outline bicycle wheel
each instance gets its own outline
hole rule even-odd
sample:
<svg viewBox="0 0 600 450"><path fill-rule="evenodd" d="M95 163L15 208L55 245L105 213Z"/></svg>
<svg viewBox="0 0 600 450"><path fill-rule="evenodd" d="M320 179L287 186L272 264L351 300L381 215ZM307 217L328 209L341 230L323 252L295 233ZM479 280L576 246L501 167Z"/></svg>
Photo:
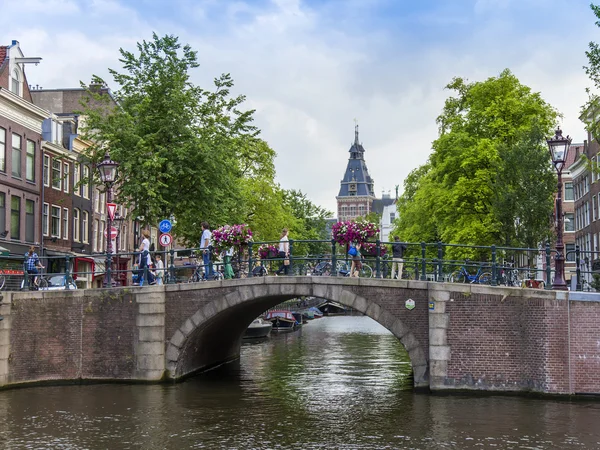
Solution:
<svg viewBox="0 0 600 450"><path fill-rule="evenodd" d="M463 283L466 281L464 273L461 271L456 271L452 273L450 277L450 282L457 283Z"/></svg>
<svg viewBox="0 0 600 450"><path fill-rule="evenodd" d="M44 277L40 277L38 281L38 288L41 290L47 290L48 288L48 282Z"/></svg>
<svg viewBox="0 0 600 450"><path fill-rule="evenodd" d="M0 289L1 291L4 287L6 282L6 277L3 271L0 270Z"/></svg>
<svg viewBox="0 0 600 450"><path fill-rule="evenodd" d="M490 285L492 280L492 274L489 272L483 272L479 277L477 281L479 285L480 284Z"/></svg>
<svg viewBox="0 0 600 450"><path fill-rule="evenodd" d="M363 263L362 268L359 272L359 277L362 278L372 278L373 274L372 268L368 265Z"/></svg>

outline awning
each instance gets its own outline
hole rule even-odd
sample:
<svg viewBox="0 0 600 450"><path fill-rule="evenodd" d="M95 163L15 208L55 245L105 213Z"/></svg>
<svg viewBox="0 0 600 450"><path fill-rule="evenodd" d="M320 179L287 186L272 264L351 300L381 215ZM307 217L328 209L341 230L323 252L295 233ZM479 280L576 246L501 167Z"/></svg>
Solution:
<svg viewBox="0 0 600 450"><path fill-rule="evenodd" d="M75 256L74 260L73 269L74 274L77 274L79 271L79 263L82 262L86 262L91 264L91 269L90 271L86 271L85 276L86 278L90 274L86 272L91 272L92 277L93 276L94 276L95 265L96 263L94 259L90 257L86 256Z"/></svg>
<svg viewBox="0 0 600 450"><path fill-rule="evenodd" d="M94 262L93 273L94 278L101 276L103 276L106 270L106 263L104 258L93 258Z"/></svg>
<svg viewBox="0 0 600 450"><path fill-rule="evenodd" d="M7 249L1 246L0 247L0 256L10 256L10 251Z"/></svg>

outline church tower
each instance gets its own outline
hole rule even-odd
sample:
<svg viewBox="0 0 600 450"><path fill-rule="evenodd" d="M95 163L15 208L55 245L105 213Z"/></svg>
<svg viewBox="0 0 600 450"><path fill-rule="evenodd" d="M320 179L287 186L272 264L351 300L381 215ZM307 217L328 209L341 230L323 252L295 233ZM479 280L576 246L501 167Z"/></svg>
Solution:
<svg viewBox="0 0 600 450"><path fill-rule="evenodd" d="M342 221L351 220L368 214L372 211L373 203L375 199L374 190L374 181L370 176L364 158L364 148L359 140L358 124L355 127L355 139L349 151L350 155L346 169L342 180L340 186L339 194L336 198L337 202L337 213L338 221Z"/></svg>

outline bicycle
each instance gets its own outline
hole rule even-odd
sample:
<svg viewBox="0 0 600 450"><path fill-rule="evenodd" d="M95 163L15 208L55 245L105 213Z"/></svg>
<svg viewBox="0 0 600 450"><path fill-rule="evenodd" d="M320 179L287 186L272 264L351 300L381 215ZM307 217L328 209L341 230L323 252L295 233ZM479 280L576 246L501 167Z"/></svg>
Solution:
<svg viewBox="0 0 600 450"><path fill-rule="evenodd" d="M350 268L349 264L345 262L339 261L337 265L337 273L342 276L347 277L351 276ZM358 278L373 278L373 271L371 267L367 264L363 262L362 267L359 271Z"/></svg>
<svg viewBox="0 0 600 450"><path fill-rule="evenodd" d="M482 266L479 266L477 271L474 275L469 273L465 266L461 266L458 270L452 273L450 277L450 281L454 283L486 284L487 285L491 284L492 278L491 272L484 272Z"/></svg>
<svg viewBox="0 0 600 450"><path fill-rule="evenodd" d="M498 284L502 284L508 286L521 286L523 282L521 275L518 269L515 269L513 263L506 263L506 265L500 268L498 279Z"/></svg>

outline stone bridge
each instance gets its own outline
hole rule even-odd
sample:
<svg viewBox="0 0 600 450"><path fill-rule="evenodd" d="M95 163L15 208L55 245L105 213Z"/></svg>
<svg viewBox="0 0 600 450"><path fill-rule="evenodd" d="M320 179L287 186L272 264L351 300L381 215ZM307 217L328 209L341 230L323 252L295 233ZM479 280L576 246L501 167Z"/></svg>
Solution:
<svg viewBox="0 0 600 450"><path fill-rule="evenodd" d="M418 281L320 277L263 277L257 278L162 286L70 291L5 293L0 312L6 319L0 323L0 386L63 381L139 381L154 382L181 379L239 357L242 335L249 323L262 312L286 300L304 296L313 296L333 300L362 312L388 329L406 349L411 360L415 387L438 391L457 390L530 391L555 394L600 393L600 335L596 332L600 318L600 302L597 294L590 294ZM414 300L415 308L407 309L406 300Z"/></svg>

